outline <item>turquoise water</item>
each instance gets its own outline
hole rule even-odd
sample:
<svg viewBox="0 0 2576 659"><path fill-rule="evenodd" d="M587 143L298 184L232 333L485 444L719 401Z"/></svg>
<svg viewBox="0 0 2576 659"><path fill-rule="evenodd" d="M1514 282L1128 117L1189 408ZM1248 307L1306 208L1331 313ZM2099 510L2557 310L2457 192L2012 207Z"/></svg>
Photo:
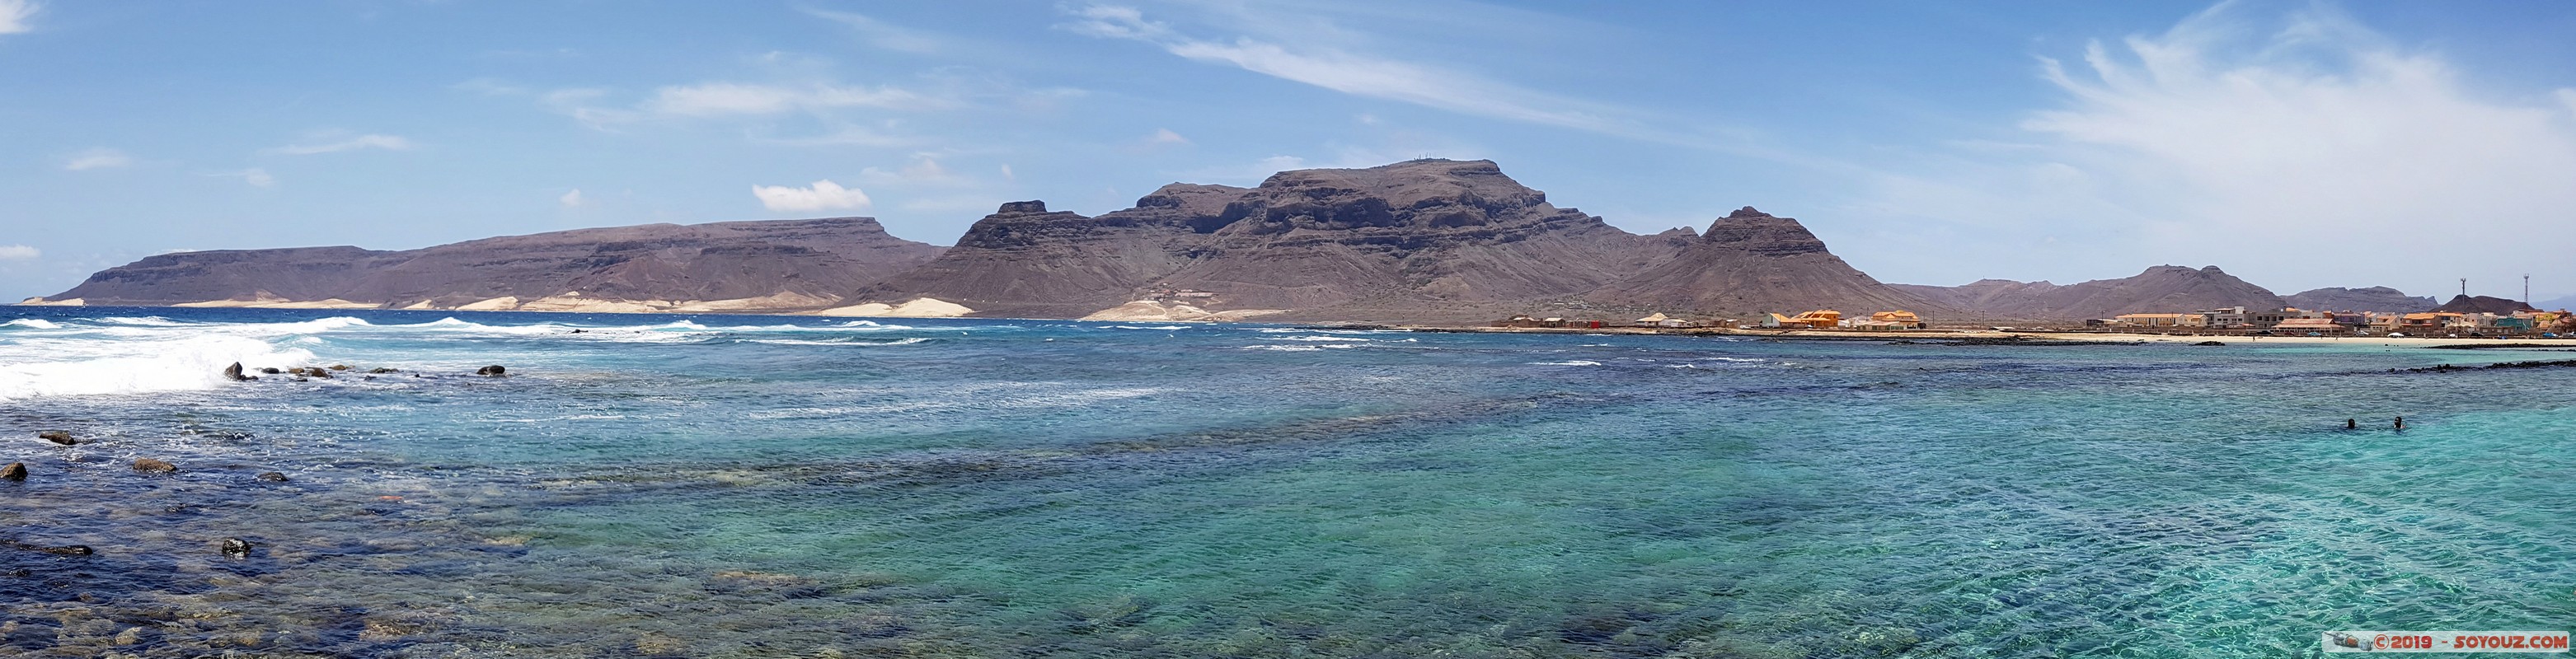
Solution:
<svg viewBox="0 0 2576 659"><path fill-rule="evenodd" d="M1153 325L1035 321L141 309L16 309L0 317L0 457L29 464L28 482L0 484L7 540L96 548L85 558L0 549L0 647L81 657L108 651L356 656L2202 657L2312 655L2324 629L2567 629L2576 610L2576 368L2390 374L2391 368L2571 357L2560 353L2238 345L2029 347L1790 342L1683 337L1403 333L1249 325ZM355 365L329 381L220 382L211 372L232 361L258 366ZM180 464L176 475L141 476L126 465L147 455ZM95 443L59 448L32 435L61 428ZM226 536L257 543L247 559L215 550ZM470 376L482 364L508 365L510 378Z"/></svg>

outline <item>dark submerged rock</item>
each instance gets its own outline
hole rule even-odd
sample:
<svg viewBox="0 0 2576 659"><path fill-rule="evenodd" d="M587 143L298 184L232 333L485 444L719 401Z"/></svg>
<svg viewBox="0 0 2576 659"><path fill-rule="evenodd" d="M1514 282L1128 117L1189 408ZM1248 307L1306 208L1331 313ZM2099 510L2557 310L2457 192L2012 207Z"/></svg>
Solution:
<svg viewBox="0 0 2576 659"><path fill-rule="evenodd" d="M2191 344L2195 346L2225 346L2225 342L2215 341L2203 341Z"/></svg>
<svg viewBox="0 0 2576 659"><path fill-rule="evenodd" d="M0 480L19 481L24 481L28 475L23 462L12 462L4 467L0 467Z"/></svg>
<svg viewBox="0 0 2576 659"><path fill-rule="evenodd" d="M132 465L133 470L146 473L174 473L179 469L172 463L152 458L138 458Z"/></svg>
<svg viewBox="0 0 2576 659"><path fill-rule="evenodd" d="M396 369L388 367L377 367L369 371L369 373L376 374L381 374L399 372L399 369Z"/></svg>
<svg viewBox="0 0 2576 659"><path fill-rule="evenodd" d="M498 377L506 376L506 367L499 365L489 365L478 369L475 374L483 376Z"/></svg>
<svg viewBox="0 0 2576 659"><path fill-rule="evenodd" d="M66 431L55 430L39 431L36 437L60 445L69 446L79 443L71 434Z"/></svg>
<svg viewBox="0 0 2576 659"><path fill-rule="evenodd" d="M266 482L285 482L290 481L288 477L280 472L271 471L258 474L254 477L258 480Z"/></svg>
<svg viewBox="0 0 2576 659"><path fill-rule="evenodd" d="M283 371L274 367L264 367L257 370L263 374L271 374L269 375L279 374Z"/></svg>
<svg viewBox="0 0 2576 659"><path fill-rule="evenodd" d="M85 556L94 554L93 549L85 545L48 546L11 540L0 540L0 546L16 549L65 556Z"/></svg>
<svg viewBox="0 0 2576 659"><path fill-rule="evenodd" d="M253 545L249 541L239 538L227 538L222 541L221 550L224 555L233 558L247 558L251 552Z"/></svg>

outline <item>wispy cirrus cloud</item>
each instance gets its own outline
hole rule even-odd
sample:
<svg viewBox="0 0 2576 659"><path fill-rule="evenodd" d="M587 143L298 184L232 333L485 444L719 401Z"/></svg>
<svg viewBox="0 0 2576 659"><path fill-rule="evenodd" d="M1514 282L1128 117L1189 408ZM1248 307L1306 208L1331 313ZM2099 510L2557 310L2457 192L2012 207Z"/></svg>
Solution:
<svg viewBox="0 0 2576 659"><path fill-rule="evenodd" d="M33 30L28 22L42 7L32 0L0 0L0 34L10 34L25 33Z"/></svg>
<svg viewBox="0 0 2576 659"><path fill-rule="evenodd" d="M1465 114L1631 137L1648 137L1656 132L1617 116L1621 111L1598 103L1538 91L1436 65L1365 54L1338 47L1297 44L1248 36L1210 38L1187 34L1168 23L1147 19L1140 9L1123 5L1093 4L1067 10L1073 20L1058 27L1080 34L1148 43L1177 56L1198 61L1232 66L1256 73L1354 95L1401 102Z"/></svg>
<svg viewBox="0 0 2576 659"><path fill-rule="evenodd" d="M409 150L416 146L411 140L399 136L379 134L366 134L336 140L297 144L274 148L271 152L292 155L311 155L372 149L395 150Z"/></svg>
<svg viewBox="0 0 2576 659"><path fill-rule="evenodd" d="M912 53L934 53L944 49L947 40L935 34L896 25L858 13L813 9L806 9L807 14L833 21L849 27L864 40L872 45L889 50Z"/></svg>
<svg viewBox="0 0 2576 659"><path fill-rule="evenodd" d="M123 167L133 164L133 158L122 152L114 149L98 148L84 151L74 155L65 162L64 169L70 171L82 171Z"/></svg>
<svg viewBox="0 0 2576 659"><path fill-rule="evenodd" d="M276 182L275 177L260 167L240 170L213 172L204 175L223 178L236 178L251 186L265 188L274 186Z"/></svg>
<svg viewBox="0 0 2576 659"><path fill-rule="evenodd" d="M2016 126L2023 141L1973 143L1878 181L1878 209L1996 235L2061 238L2041 251L2017 251L2007 260L2109 277L2129 273L2085 269L2112 262L2121 271L2159 262L2218 263L2257 282L2290 289L2384 284L2419 293L2438 292L2452 276L2503 282L2536 265L2565 263L2559 247L2576 241L2576 225L2562 220L2575 203L2576 89L2475 89L2452 61L2439 52L2400 45L2325 4L2283 14L2223 3L2160 33L2089 45L2078 64L2042 59L2040 80L2064 94L2062 105L2027 113ZM2401 264L2407 267L2358 272L2368 264Z"/></svg>
<svg viewBox="0 0 2576 659"><path fill-rule="evenodd" d="M820 84L800 86L716 82L699 84L661 87L641 107L648 112L691 117L773 114L791 111L863 107L912 110L935 109L949 105L948 101L892 87L843 86Z"/></svg>

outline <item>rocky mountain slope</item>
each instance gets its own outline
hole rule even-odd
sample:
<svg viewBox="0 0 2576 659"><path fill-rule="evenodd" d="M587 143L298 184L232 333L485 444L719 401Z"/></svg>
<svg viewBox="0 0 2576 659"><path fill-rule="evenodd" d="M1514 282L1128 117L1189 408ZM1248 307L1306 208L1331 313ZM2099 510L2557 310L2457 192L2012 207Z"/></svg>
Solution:
<svg viewBox="0 0 2576 659"><path fill-rule="evenodd" d="M2059 285L2043 282L2014 282L2006 280L1985 280L1958 287L1901 285L1896 288L1958 307L1965 317L1984 320L2034 320L2061 321L2106 318L2132 313L2182 312L2224 307L2281 308L2285 302L2272 292L2227 274L2214 265L2198 269L2160 264L2132 277Z"/></svg>
<svg viewBox="0 0 2576 659"><path fill-rule="evenodd" d="M2458 295L2433 310L2438 312L2461 313L2483 313L2508 314L2532 308L2520 301L2488 296L2478 296Z"/></svg>
<svg viewBox="0 0 2576 659"><path fill-rule="evenodd" d="M1281 172L1254 188L1173 184L1139 200L1136 207L1092 217L1046 210L1042 202L1014 202L976 223L954 248L919 270L869 287L860 297L888 300L922 295L952 301L995 315L1078 317L1140 299L1167 298L1212 310L1292 310L1285 318L1414 319L1487 316L1526 301L1579 295L1635 274L1682 251L1689 232L1637 237L1576 210L1556 208L1541 193L1506 177L1493 162L1426 159L1363 169L1322 169Z"/></svg>
<svg viewBox="0 0 2576 659"><path fill-rule="evenodd" d="M1586 296L1589 301L1635 310L1716 313L1740 316L1757 313L1793 314L1812 309L1836 309L1852 316L1887 310L1909 310L1928 316L1950 314L1949 306L1879 282L1828 252L1824 243L1794 219L1776 217L1747 206L1715 221L1705 233L1674 257L1630 277L1601 287Z"/></svg>
<svg viewBox="0 0 2576 659"><path fill-rule="evenodd" d="M860 287L932 260L942 248L890 236L870 217L809 220L729 222L694 225L661 224L576 230L483 239L403 251L378 251L341 247L186 252L158 255L96 273L84 283L48 299L78 299L89 305L131 304L336 302L348 306L519 309L544 298L560 306L620 302L674 306L691 301L767 300L736 305L746 310L825 305Z"/></svg>
<svg viewBox="0 0 2576 659"><path fill-rule="evenodd" d="M2331 287L2301 292L2282 298L2290 307L2309 310L2365 312L2376 311L2408 313L2428 311L2440 304L2430 296L2410 296L2390 287L2351 288Z"/></svg>

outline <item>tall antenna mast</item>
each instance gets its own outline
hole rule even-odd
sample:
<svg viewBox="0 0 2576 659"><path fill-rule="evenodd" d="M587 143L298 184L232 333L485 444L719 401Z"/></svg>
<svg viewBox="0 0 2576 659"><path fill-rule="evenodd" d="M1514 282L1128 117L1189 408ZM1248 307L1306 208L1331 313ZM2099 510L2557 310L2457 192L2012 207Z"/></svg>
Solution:
<svg viewBox="0 0 2576 659"><path fill-rule="evenodd" d="M2466 286L2467 278L2462 278L2459 280L2460 284L2460 296L2466 296Z"/></svg>
<svg viewBox="0 0 2576 659"><path fill-rule="evenodd" d="M2523 278L2525 296L2524 297L2524 306L2531 307L2532 298L2530 292L2530 279L2531 275L2525 274Z"/></svg>

